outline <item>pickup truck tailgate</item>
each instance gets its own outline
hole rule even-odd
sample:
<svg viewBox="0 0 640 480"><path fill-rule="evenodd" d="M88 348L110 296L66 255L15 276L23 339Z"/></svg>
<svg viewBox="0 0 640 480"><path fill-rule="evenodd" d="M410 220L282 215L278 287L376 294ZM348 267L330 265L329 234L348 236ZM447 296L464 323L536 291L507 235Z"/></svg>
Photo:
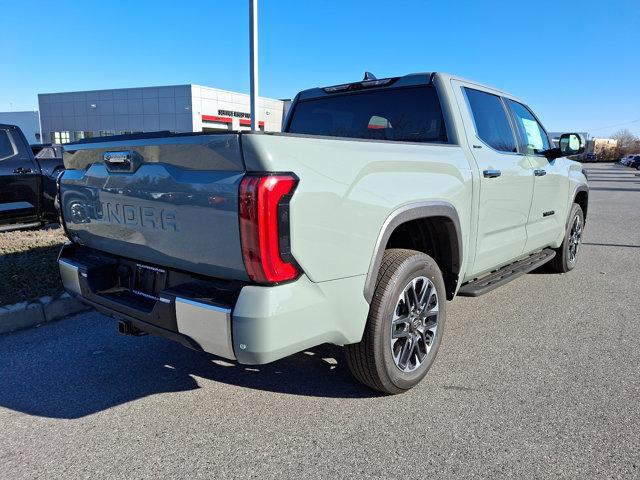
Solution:
<svg viewBox="0 0 640 480"><path fill-rule="evenodd" d="M79 244L141 262L178 269L209 276L240 280L248 279L242 257L238 218L238 188L245 171L240 149L239 135L234 133L199 135L143 135L90 143L71 144L65 148L64 159L66 170L60 181L60 204L67 233Z"/></svg>

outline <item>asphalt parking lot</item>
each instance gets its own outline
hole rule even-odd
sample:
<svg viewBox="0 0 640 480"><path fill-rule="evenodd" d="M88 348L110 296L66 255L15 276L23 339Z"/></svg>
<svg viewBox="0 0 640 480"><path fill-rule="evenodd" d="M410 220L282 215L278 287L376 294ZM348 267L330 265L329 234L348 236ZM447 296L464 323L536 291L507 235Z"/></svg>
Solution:
<svg viewBox="0 0 640 480"><path fill-rule="evenodd" d="M193 352L169 341L153 337L131 338L117 335L114 322L94 312L0 338L0 478L226 478L435 477L640 478L640 178L634 170L613 165L588 165L591 195L584 240L576 270L563 276L536 271L478 299L458 298L449 304L448 324L440 353L427 379L410 393L392 397L379 396L352 381L339 348L326 345L267 366L247 368Z"/></svg>

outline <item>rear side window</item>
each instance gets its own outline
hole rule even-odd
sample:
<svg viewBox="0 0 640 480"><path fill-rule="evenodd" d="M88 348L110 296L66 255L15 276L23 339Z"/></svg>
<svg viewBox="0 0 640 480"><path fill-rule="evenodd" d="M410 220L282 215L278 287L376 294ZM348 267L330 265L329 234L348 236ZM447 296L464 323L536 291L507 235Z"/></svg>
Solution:
<svg viewBox="0 0 640 480"><path fill-rule="evenodd" d="M495 95L465 87L465 92L469 103L476 127L478 137L491 147L499 151L508 152L517 152L516 144L508 117L501 99Z"/></svg>
<svg viewBox="0 0 640 480"><path fill-rule="evenodd" d="M13 156L16 152L10 138L8 130L0 130L0 160Z"/></svg>
<svg viewBox="0 0 640 480"><path fill-rule="evenodd" d="M440 105L435 88L428 86L392 88L345 94L337 94L320 98L300 101L295 106L287 131L291 133L380 140L418 142L428 142L447 143L447 135Z"/></svg>

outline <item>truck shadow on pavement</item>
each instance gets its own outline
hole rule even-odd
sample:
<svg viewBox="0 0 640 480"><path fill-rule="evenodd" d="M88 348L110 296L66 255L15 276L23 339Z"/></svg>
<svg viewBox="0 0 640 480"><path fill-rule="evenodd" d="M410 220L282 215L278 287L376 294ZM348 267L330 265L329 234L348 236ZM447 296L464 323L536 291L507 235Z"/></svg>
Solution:
<svg viewBox="0 0 640 480"><path fill-rule="evenodd" d="M376 397L377 393L361 385L351 377L339 346L324 345L267 365L245 366L193 351L167 340L150 336L131 338L115 333L115 321L97 314L88 314L46 325L39 328L0 336L0 406L31 415L53 418L74 419L102 411L144 397L165 392L181 392L203 388L209 389L211 395L233 395L241 392L229 391L227 384L285 394L324 397L347 398ZM225 384L217 386L209 381Z"/></svg>

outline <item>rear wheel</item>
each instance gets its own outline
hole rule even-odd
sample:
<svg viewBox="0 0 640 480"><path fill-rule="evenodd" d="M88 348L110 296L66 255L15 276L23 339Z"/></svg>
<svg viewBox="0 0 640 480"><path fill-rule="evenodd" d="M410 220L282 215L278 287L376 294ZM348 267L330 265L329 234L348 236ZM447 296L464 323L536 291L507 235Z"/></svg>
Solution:
<svg viewBox="0 0 640 480"><path fill-rule="evenodd" d="M581 242L584 225L584 216L581 207L577 204L573 204L572 207L568 227L562 244L560 248L556 250L556 255L550 263L552 270L558 273L565 273L572 270L575 266L577 262L577 256Z"/></svg>
<svg viewBox="0 0 640 480"><path fill-rule="evenodd" d="M446 316L445 308L446 296L444 283L440 269L432 258L420 252L402 249L390 249L385 251L362 340L358 343L345 346L348 365L355 377L367 386L388 394L402 393L419 383L431 367L441 342Z"/></svg>

